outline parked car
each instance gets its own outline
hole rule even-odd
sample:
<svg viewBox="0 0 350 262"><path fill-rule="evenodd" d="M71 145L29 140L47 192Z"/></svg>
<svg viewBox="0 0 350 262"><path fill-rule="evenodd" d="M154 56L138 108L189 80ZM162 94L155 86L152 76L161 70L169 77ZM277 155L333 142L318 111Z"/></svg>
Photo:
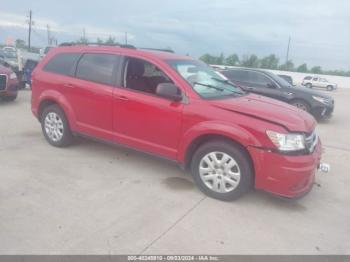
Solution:
<svg viewBox="0 0 350 262"><path fill-rule="evenodd" d="M21 83L21 88L25 88L27 84L28 85L31 86L31 76L34 69L37 66L38 62L37 60L31 59L27 59L24 65L23 70L23 77Z"/></svg>
<svg viewBox="0 0 350 262"><path fill-rule="evenodd" d="M329 91L331 91L337 89L337 84L332 82L330 82L326 79L321 77L317 77L307 76L303 79L302 85L308 88L318 87L319 88L325 88Z"/></svg>
<svg viewBox="0 0 350 262"><path fill-rule="evenodd" d="M236 199L253 186L260 189L288 198L298 197L308 192L312 187L316 170L320 164L321 154L321 142L315 131L316 123L313 117L300 109L272 99L247 93L234 86L204 63L188 57L164 52L147 51L131 48L85 45L58 47L49 52L34 70L32 77L32 112L40 122L44 136L51 145L61 147L70 145L75 136L81 135L122 145L169 159L178 163L185 169L190 169L197 186L207 195L222 200Z"/></svg>
<svg viewBox="0 0 350 262"><path fill-rule="evenodd" d="M18 82L16 74L9 68L0 65L0 99L3 100L8 101L12 101L16 99L17 98L17 94Z"/></svg>
<svg viewBox="0 0 350 262"><path fill-rule="evenodd" d="M17 52L15 48L11 47L5 47L1 50L0 55L0 61L2 65L9 67L14 71L18 71L18 61Z"/></svg>
<svg viewBox="0 0 350 262"><path fill-rule="evenodd" d="M289 83L289 84L294 85L293 82L293 80L291 76L287 75L277 75L282 78Z"/></svg>
<svg viewBox="0 0 350 262"><path fill-rule="evenodd" d="M290 104L299 108L313 115L317 119L331 117L334 110L334 99L328 95L306 88L293 86L283 79L270 72L256 69L251 69L240 68L236 69L226 70L220 72L231 81L241 87L243 90L273 98Z"/></svg>

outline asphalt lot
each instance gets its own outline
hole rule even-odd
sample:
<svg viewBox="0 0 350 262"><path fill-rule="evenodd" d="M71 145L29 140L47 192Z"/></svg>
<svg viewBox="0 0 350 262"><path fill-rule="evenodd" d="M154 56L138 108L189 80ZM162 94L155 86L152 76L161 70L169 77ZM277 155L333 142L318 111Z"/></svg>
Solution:
<svg viewBox="0 0 350 262"><path fill-rule="evenodd" d="M319 174L312 192L298 201L285 201L262 192L253 191L234 202L221 202L204 196L193 184L192 180L174 164L133 151L81 139L74 145L65 149L54 148L44 140L39 124L30 111L30 91L21 91L18 100L13 103L0 103L0 254L191 254L350 254L350 109L350 89L342 89L331 93L336 99L335 114L331 120L319 124L318 131L326 150L322 161L331 163L332 171L328 174Z"/></svg>

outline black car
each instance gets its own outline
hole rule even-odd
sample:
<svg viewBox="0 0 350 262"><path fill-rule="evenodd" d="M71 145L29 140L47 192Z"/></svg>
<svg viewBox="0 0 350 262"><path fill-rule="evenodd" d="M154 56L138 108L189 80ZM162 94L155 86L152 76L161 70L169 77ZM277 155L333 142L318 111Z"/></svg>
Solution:
<svg viewBox="0 0 350 262"><path fill-rule="evenodd" d="M328 117L330 117L334 109L334 99L328 95L302 87L295 87L280 77L270 72L262 70L237 68L238 69L232 69L220 71L221 73L233 83L240 87L245 91L246 91L262 95L286 102L312 114L317 119Z"/></svg>
<svg viewBox="0 0 350 262"><path fill-rule="evenodd" d="M291 76L287 75L276 75L282 78L292 85L293 85L293 80Z"/></svg>

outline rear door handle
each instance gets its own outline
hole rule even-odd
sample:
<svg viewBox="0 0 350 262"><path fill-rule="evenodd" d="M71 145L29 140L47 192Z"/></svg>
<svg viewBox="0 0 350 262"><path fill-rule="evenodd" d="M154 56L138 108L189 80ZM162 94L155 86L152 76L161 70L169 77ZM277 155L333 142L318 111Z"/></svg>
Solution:
<svg viewBox="0 0 350 262"><path fill-rule="evenodd" d="M120 100L124 101L128 101L129 99L127 97L123 96L118 96L117 98Z"/></svg>

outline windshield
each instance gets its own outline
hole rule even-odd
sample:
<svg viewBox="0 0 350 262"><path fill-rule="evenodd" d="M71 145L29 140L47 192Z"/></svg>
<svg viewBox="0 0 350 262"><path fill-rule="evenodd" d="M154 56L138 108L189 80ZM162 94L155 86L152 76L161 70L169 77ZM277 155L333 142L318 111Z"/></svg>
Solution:
<svg viewBox="0 0 350 262"><path fill-rule="evenodd" d="M278 76L270 72L266 71L266 75L267 74L277 82L280 86L285 87L293 87L293 85L292 85L287 81L281 77Z"/></svg>
<svg viewBox="0 0 350 262"><path fill-rule="evenodd" d="M181 75L192 87L202 98L219 98L229 96L240 96L245 94L242 90L235 86L226 78L221 74L213 70L213 69L203 62L195 60L168 60L167 63Z"/></svg>
<svg viewBox="0 0 350 262"><path fill-rule="evenodd" d="M5 57L8 58L17 58L17 55L15 51L4 50L3 52Z"/></svg>

